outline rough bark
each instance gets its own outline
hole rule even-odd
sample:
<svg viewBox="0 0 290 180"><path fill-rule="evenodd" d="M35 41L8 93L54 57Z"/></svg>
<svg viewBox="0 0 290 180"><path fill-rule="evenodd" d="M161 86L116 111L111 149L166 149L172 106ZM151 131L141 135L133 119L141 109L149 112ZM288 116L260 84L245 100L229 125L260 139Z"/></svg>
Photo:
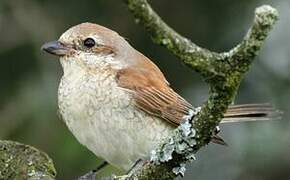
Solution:
<svg viewBox="0 0 290 180"><path fill-rule="evenodd" d="M183 175L185 170L185 165L194 159L194 154L202 147L208 144L212 137L214 129L220 122L224 113L233 100L239 87L241 81L259 51L269 32L278 19L278 14L277 10L267 4L256 9L253 23L243 40L235 47L227 52L221 53L216 53L200 47L176 32L165 23L151 7L146 0L124 0L124 1L135 18L137 23L143 26L151 36L154 42L163 46L180 59L184 63L194 70L200 73L204 80L210 87L208 100L202 106L200 110L192 113L197 115L193 120L187 119L173 132L172 136L167 138L166 141L162 142L157 149L153 150L151 154L151 162L144 165L140 168L136 169L125 176L115 177L117 179L138 179L142 180L153 179L173 179L179 175Z"/></svg>
<svg viewBox="0 0 290 180"><path fill-rule="evenodd" d="M0 141L0 179L6 180L10 179L21 180L29 179L40 180L50 180L54 179L56 175L56 171L52 161L45 153L38 150L30 146L21 144L16 142L8 141Z"/></svg>

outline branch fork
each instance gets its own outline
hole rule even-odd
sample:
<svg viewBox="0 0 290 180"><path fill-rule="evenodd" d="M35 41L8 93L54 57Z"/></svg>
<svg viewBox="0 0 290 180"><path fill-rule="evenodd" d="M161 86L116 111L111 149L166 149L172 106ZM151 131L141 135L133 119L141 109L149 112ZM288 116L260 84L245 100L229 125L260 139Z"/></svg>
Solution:
<svg viewBox="0 0 290 180"><path fill-rule="evenodd" d="M134 172L122 177L126 179L173 179L180 175L184 175L186 164L194 160L194 154L201 148L209 143L215 128L223 118L223 113L227 110L228 106L232 103L244 74L249 70L251 64L256 56L269 33L278 19L278 13L276 9L268 5L264 5L256 9L253 23L248 32L240 43L235 47L227 52L219 53L210 51L195 44L188 39L182 36L176 32L164 22L152 8L146 0L124 0L132 14L133 14L137 23L145 27L155 43L163 46L180 59L185 64L199 73L210 87L209 96L208 100L203 104L201 108L192 113L195 115L193 120L185 117L183 123L163 142L151 153L151 162L134 171Z"/></svg>

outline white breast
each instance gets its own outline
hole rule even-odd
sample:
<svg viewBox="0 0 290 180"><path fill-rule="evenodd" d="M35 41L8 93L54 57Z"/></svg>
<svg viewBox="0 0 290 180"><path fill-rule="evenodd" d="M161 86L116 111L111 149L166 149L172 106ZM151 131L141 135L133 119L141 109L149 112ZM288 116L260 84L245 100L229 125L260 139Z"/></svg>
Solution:
<svg viewBox="0 0 290 180"><path fill-rule="evenodd" d="M135 107L132 97L129 93L118 87L112 74L104 72L98 72L90 73L80 68L74 68L72 72L65 73L61 81L59 88L59 108L64 120L71 131L80 143L84 145L98 156L103 158L110 163L116 166L127 170L133 165L135 161L141 158L147 158L150 152L162 138L166 137L171 132L172 128L167 122L151 116L140 110Z"/></svg>

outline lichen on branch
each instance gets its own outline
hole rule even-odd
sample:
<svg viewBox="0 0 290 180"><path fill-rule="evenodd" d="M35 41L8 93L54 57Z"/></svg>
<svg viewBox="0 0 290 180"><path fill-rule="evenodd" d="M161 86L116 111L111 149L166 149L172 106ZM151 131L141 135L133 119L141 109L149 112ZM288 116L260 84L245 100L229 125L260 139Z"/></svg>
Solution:
<svg viewBox="0 0 290 180"><path fill-rule="evenodd" d="M11 141L0 141L0 179L29 179L35 179L51 180L55 179L56 173L52 160L44 153L30 146Z"/></svg>
<svg viewBox="0 0 290 180"><path fill-rule="evenodd" d="M214 129L220 122L224 113L232 102L238 89L243 76L248 70L273 26L278 19L278 14L277 10L267 4L256 9L253 23L243 40L235 47L227 52L221 53L213 52L200 47L176 32L165 23L151 7L146 0L124 0L132 14L134 15L136 22L145 27L155 43L162 45L179 58L184 63L194 70L200 73L210 87L208 100L204 103L196 115L193 120L187 119L173 132L172 136L167 138L164 142L159 142L161 143L158 148L152 151L151 162L145 165L124 177L128 179L173 179L178 175L184 173L186 164L194 159L194 154L202 147L208 144L212 137Z"/></svg>

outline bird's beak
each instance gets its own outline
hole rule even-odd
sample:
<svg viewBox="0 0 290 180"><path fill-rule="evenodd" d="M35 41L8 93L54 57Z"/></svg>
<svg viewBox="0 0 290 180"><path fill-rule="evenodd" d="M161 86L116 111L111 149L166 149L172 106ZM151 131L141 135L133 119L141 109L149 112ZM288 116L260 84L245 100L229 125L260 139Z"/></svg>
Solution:
<svg viewBox="0 0 290 180"><path fill-rule="evenodd" d="M41 50L42 50L48 53L58 56L62 56L69 55L70 51L71 53L71 48L63 43L59 41L52 41L47 43L46 42L43 46L42 44Z"/></svg>

